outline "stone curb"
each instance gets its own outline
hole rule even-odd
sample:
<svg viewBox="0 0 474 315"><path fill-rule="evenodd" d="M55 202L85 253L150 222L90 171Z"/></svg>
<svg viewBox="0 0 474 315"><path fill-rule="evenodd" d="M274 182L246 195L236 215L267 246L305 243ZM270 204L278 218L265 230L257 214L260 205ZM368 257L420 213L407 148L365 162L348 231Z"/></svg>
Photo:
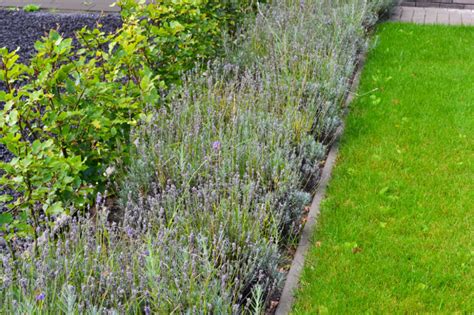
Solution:
<svg viewBox="0 0 474 315"><path fill-rule="evenodd" d="M299 281L304 265L305 258L311 244L310 242L313 231L320 213L321 203L325 196L327 187L332 175L332 171L336 163L339 147L339 140L345 128L344 122L336 134L336 140L331 147L324 166L321 179L319 183L309 211L307 221L303 229L298 247L286 279L284 288L277 308L275 314L278 315L285 315L291 312L294 301L294 294L299 285ZM355 98L366 57L366 52L359 55L357 68L354 76L352 80L351 87L347 95L345 102L345 109L343 113L344 118L347 115L349 106Z"/></svg>

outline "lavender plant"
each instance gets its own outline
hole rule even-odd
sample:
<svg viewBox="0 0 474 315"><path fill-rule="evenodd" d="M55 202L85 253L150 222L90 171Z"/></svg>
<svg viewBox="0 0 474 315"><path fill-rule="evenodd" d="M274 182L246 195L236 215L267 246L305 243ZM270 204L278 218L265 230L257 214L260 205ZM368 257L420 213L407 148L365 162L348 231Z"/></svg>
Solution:
<svg viewBox="0 0 474 315"><path fill-rule="evenodd" d="M273 4L269 9L262 7L256 23L238 49L229 51L230 58L209 65L205 73L191 74L185 78L183 87L172 92L169 97L172 111L166 109L156 112L151 122L138 129L134 136L137 152L130 174L123 182L122 201L126 210L125 225L147 222L158 231L163 228L163 221L180 226L182 234L197 233L222 235L231 243L244 244L239 234L244 230L252 243L258 244L265 240L268 247L275 245L281 249L291 245L300 232L304 206L308 204L310 195L316 184L328 145L332 142L341 120L342 107L356 64L357 55L365 46L366 26L373 21L375 12L383 6L383 2L347 1L332 2L320 1L287 1ZM241 292L234 286L239 311L248 311L249 305L261 305L255 299L263 298L263 305L279 286L261 286L259 282L249 281ZM281 259L268 260L269 265L254 270L250 277L255 279L262 270L276 270ZM226 253L225 257L232 259L232 253ZM278 284L268 273L267 278Z"/></svg>
<svg viewBox="0 0 474 315"><path fill-rule="evenodd" d="M341 121L342 108L358 54L366 45L366 28L376 21L376 14L388 4L388 0L278 1L267 7L260 6L257 21L248 27L244 38L229 46L226 59L209 63L204 71L192 71L182 78L182 86L171 89L166 97L167 106L152 110L151 118L132 131L133 152L127 175L120 181L120 203L124 213L121 223L108 222L104 201L99 201L99 216L95 221L84 218L74 219L68 230L40 249L39 257L13 260L5 251L2 255L0 309L4 313L55 313L59 312L98 313L208 313L225 314L262 313L280 287L284 276L281 267L285 260L285 249L294 245L301 228L304 206L308 204L327 150Z"/></svg>

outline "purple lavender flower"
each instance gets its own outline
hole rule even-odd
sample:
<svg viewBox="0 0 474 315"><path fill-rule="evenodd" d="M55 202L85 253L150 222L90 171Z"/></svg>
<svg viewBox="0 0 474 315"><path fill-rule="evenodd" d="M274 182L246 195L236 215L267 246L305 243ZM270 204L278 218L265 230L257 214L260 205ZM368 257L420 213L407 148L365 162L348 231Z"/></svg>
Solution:
<svg viewBox="0 0 474 315"><path fill-rule="evenodd" d="M213 141L212 147L215 151L219 151L221 147L221 142L219 141L215 141L214 143Z"/></svg>
<svg viewBox="0 0 474 315"><path fill-rule="evenodd" d="M305 6L305 1L304 0L300 0L300 8L303 10Z"/></svg>
<svg viewBox="0 0 474 315"><path fill-rule="evenodd" d="M134 233L134 232L133 228L129 227L127 227L126 230L127 234L129 237L133 237Z"/></svg>
<svg viewBox="0 0 474 315"><path fill-rule="evenodd" d="M24 278L21 278L19 281L19 283L21 287L24 291L26 291L28 283L28 280Z"/></svg>
<svg viewBox="0 0 474 315"><path fill-rule="evenodd" d="M151 314L151 311L149 306L147 304L144 309L144 313L147 315Z"/></svg>
<svg viewBox="0 0 474 315"><path fill-rule="evenodd" d="M45 298L45 294L43 293L41 293L36 296L36 301L43 301Z"/></svg>

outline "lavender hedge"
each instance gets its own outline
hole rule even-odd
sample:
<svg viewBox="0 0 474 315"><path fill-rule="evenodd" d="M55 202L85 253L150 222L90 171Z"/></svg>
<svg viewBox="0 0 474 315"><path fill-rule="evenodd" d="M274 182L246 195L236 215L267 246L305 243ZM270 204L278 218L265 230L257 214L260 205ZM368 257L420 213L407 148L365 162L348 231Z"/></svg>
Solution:
<svg viewBox="0 0 474 315"><path fill-rule="evenodd" d="M107 202L100 195L98 199L99 217L95 220L75 219L58 241L51 240L35 260L3 258L0 311L8 313L58 313L214 313L219 314L262 313L281 286L284 276L281 267L285 262L286 250L296 243L301 227L304 210L318 181L320 168L341 120L342 104L348 90L358 53L365 48L367 28L376 22L378 14L388 7L390 0L327 0L297 1L278 1L267 7L260 6L256 21L247 27L245 34L229 43L227 57L208 64L207 70L189 73L182 79L183 85L170 91L166 97L166 106L156 110L147 123L135 129L132 138L135 153L132 163L119 183L123 220L115 224L107 220Z"/></svg>

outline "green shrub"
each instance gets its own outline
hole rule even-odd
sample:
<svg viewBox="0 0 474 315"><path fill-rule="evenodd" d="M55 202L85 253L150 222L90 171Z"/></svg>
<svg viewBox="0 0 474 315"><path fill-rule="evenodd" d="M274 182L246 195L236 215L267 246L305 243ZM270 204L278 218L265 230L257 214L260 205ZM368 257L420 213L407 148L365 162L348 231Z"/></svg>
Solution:
<svg viewBox="0 0 474 315"><path fill-rule="evenodd" d="M135 50L147 46L146 37L134 24L128 24L116 33L113 44L108 43L109 51L81 49L77 52L73 50L71 39L63 39L56 31L51 31L48 38L36 44L37 53L28 66L16 63L17 56L15 52L10 53L5 49L0 50L0 80L6 83L7 90L0 92L0 102L5 103L0 120L0 140L15 156L11 161L1 163L5 173L2 177L1 183L22 195L8 206L15 212L26 211L34 218L43 212L48 216L60 214L71 205L78 209L84 207L92 196L91 192L103 189L107 175L107 168L127 159L129 130L140 118L147 103L155 103L158 99L156 75L145 65L143 55L137 54ZM34 221L36 230L38 220Z"/></svg>
<svg viewBox="0 0 474 315"><path fill-rule="evenodd" d="M182 73L219 52L222 33L227 30L227 26L242 18L245 10L239 11L239 6L233 5L228 7L212 1L163 1L158 4L147 4L126 0L118 3L122 6L123 26L111 34L106 34L97 29L92 30L82 29L77 35L79 46L73 48L71 39L64 39L55 31L51 31L48 37L36 43L37 52L28 65L17 63L18 55L3 48L0 52L0 81L6 84L6 91L0 91L0 103L5 104L0 111L0 141L16 156L12 161L0 163L3 171L0 184L20 193L20 197L7 205L14 214L24 213L23 220L15 220L11 214L2 214L2 221L16 224L10 228L24 226L26 231L36 230L38 226L37 218L40 214L57 215L72 205L77 211L91 204L97 191L103 191L114 170L119 166L128 163L130 128L146 118L148 109L164 106L159 94L168 86L177 83ZM32 216L34 229L27 228L26 222ZM2 196L2 203L12 198Z"/></svg>
<svg viewBox="0 0 474 315"><path fill-rule="evenodd" d="M229 32L235 30L238 23L244 19L246 14L255 5L253 0L236 1L228 0L224 1L208 0L162 0L159 5L148 5L132 0L122 0L117 3L122 7L122 16L125 22L136 15L140 17L139 24L144 29L149 41L149 45L144 52L147 57L147 61L153 71L168 83L176 83L185 71L192 69L196 65L213 56L220 50L223 36Z"/></svg>

